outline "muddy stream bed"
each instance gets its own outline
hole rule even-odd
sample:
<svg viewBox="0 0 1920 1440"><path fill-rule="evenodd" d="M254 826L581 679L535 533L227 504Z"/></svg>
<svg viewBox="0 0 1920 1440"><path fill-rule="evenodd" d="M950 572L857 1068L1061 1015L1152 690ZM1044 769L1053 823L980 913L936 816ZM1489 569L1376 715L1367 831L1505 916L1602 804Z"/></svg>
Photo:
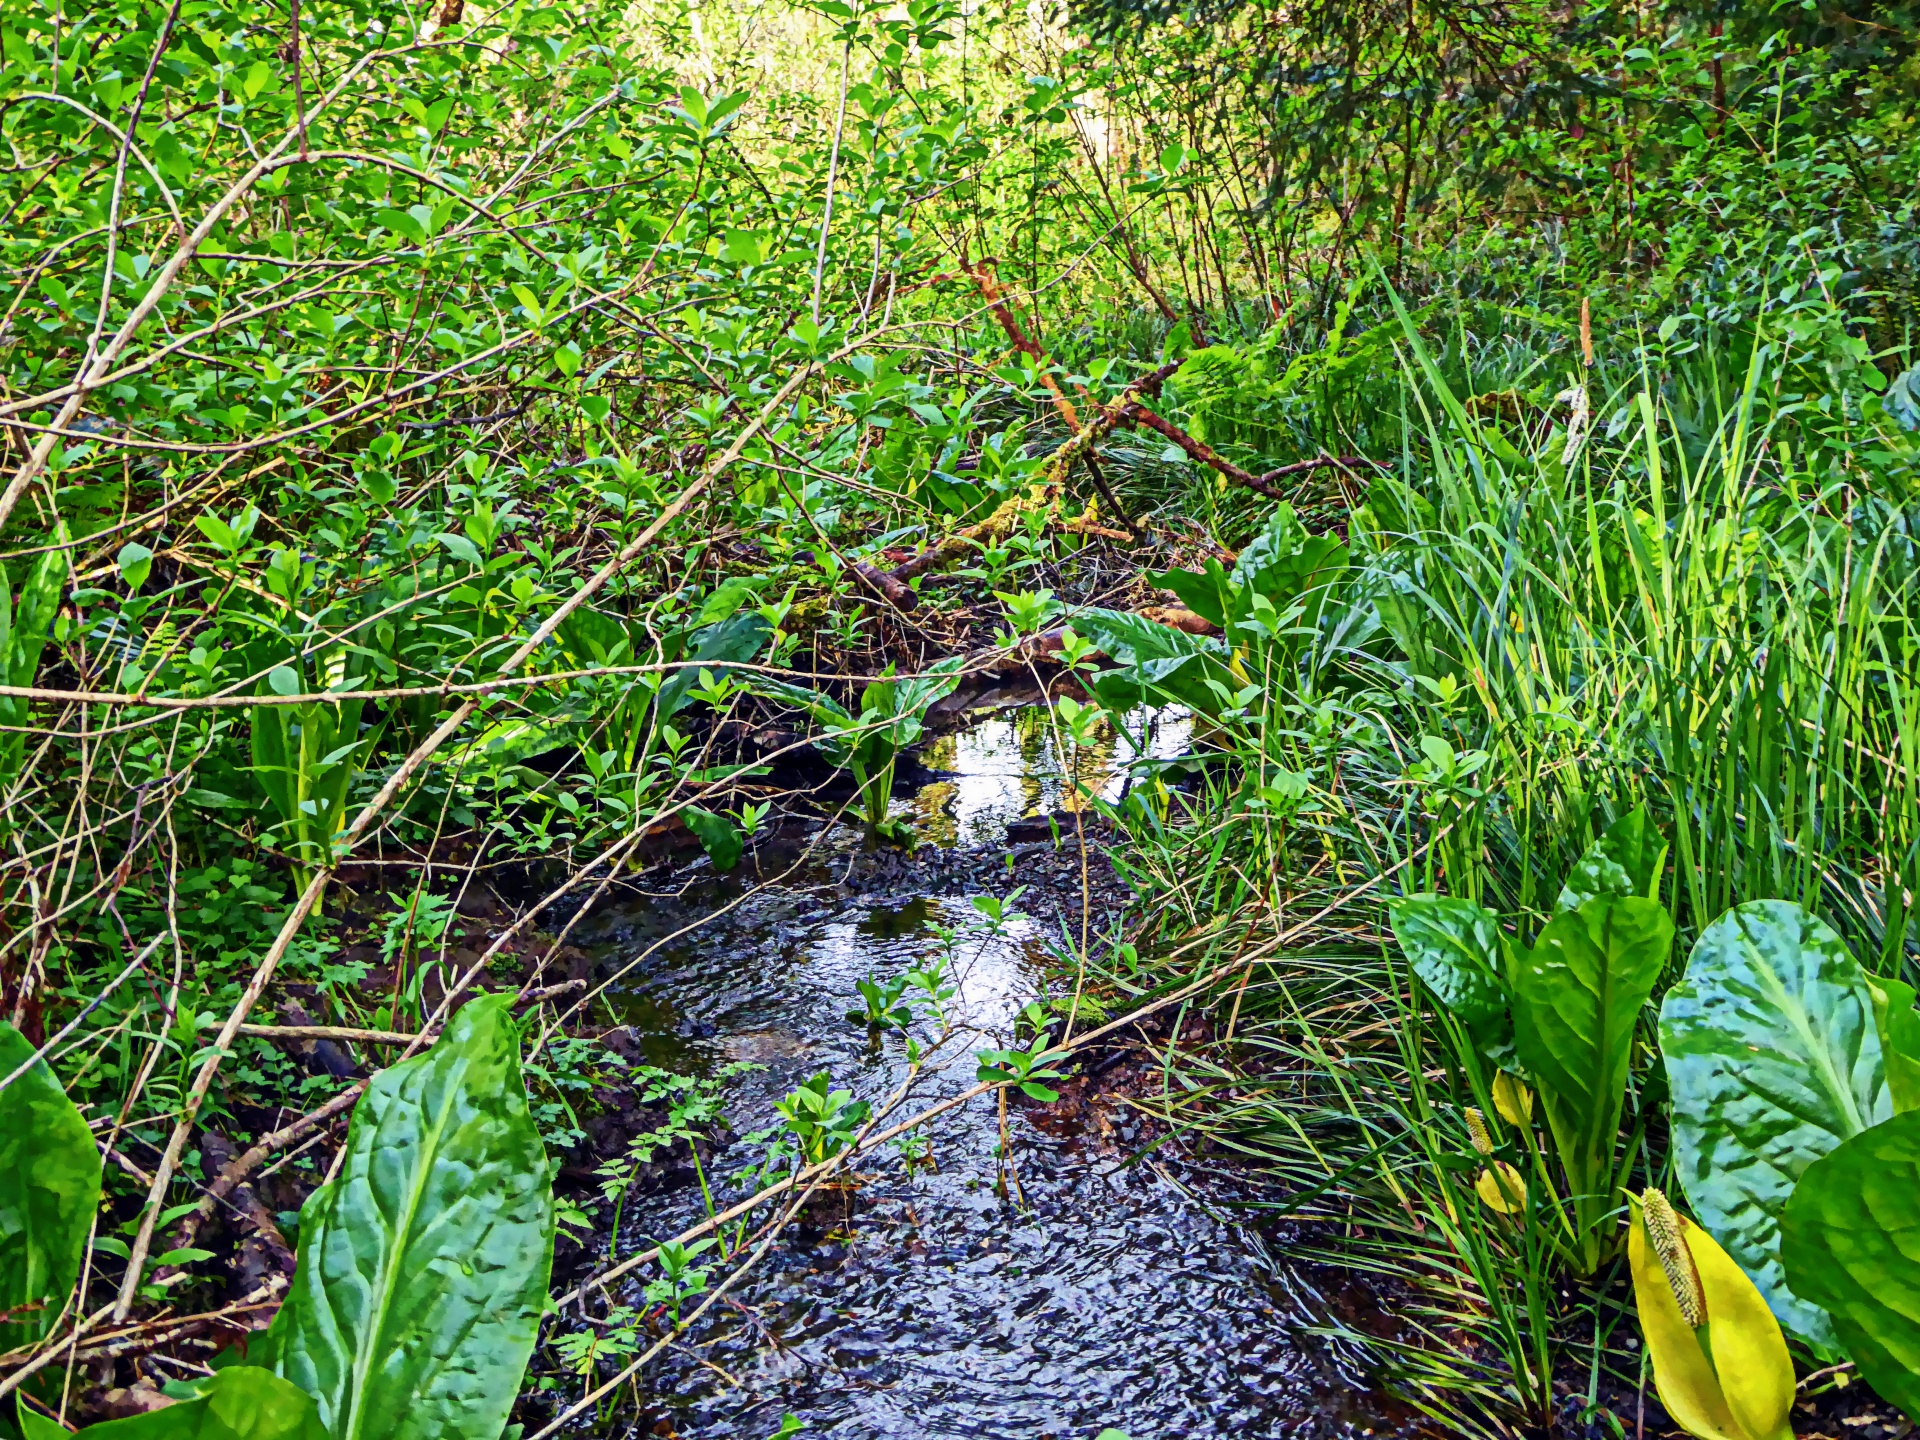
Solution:
<svg viewBox="0 0 1920 1440"><path fill-rule="evenodd" d="M1163 1133L1125 1101L1125 1083L1159 1088L1158 1059L1141 1043L1097 1058L1054 1106L1009 1106L1010 1151L1024 1205L998 1192L999 1111L986 1097L937 1118L926 1131L933 1169L888 1150L860 1158L856 1187L818 1197L692 1335L648 1368L640 1422L622 1405L605 1434L766 1439L792 1413L816 1436L1064 1439L1116 1428L1134 1440L1166 1437L1367 1435L1403 1429L1407 1412L1364 1388L1340 1354L1309 1331L1330 1309L1371 1302L1322 1293L1326 1273L1288 1265L1284 1230L1261 1221L1251 1180ZM910 806L922 843L915 855L867 850L851 827L766 843L731 876L681 874L656 897L599 910L577 933L604 972L627 969L611 996L632 1059L687 1074L720 1075L733 1138L715 1148L705 1168L718 1188L756 1157L740 1137L778 1123L774 1102L819 1071L877 1106L907 1078L905 1039L851 1021L860 979L901 974L943 953L936 927L976 927L951 953L950 1035L933 1052L897 1120L975 1083L974 1051L1010 1043L1015 1014L1060 975L1045 940L1078 930L1082 870L1072 828L1046 825L1067 795L1041 709L1002 711L928 743L896 801ZM702 1191L690 1165L626 1199L617 1252L628 1255L705 1218ZM1156 757L1179 755L1189 738L1183 718L1164 714L1125 722ZM1088 840L1095 934L1120 893L1095 837ZM990 935L970 899L1021 886L1020 917ZM1126 781L1110 751L1081 757L1111 795ZM934 1048L942 1026L927 1017L911 1033ZM644 1309L637 1282L612 1298ZM609 1236L592 1239L604 1262Z"/></svg>

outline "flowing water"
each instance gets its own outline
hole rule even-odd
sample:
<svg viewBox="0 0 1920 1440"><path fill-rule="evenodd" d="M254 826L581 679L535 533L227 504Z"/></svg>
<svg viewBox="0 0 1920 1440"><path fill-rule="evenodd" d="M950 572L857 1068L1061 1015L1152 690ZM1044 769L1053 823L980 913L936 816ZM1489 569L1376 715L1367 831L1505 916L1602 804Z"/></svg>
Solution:
<svg viewBox="0 0 1920 1440"><path fill-rule="evenodd" d="M931 1170L889 1152L861 1160L858 1188L819 1197L690 1338L649 1369L643 1425L622 1421L615 1433L765 1439L792 1413L814 1434L853 1437L1093 1437L1110 1426L1137 1440L1179 1437L1369 1434L1395 1428L1405 1417L1360 1387L1321 1342L1303 1333L1327 1304L1239 1202L1249 1192L1216 1162L1190 1163L1174 1143L1141 1155L1145 1124L1122 1100L1098 1096L1082 1105L1009 1107L1016 1198L999 1193L999 1113L986 1097L937 1118L929 1128ZM1069 820L1062 844L1007 844L1007 824L1065 808L1070 799L1040 710L998 715L929 744L923 763L945 772L911 799L926 845L913 860L864 854L850 833L815 837L810 860L795 845L762 847L757 868L594 917L591 940L603 964L632 967L617 994L646 1060L684 1072L726 1073L727 1110L738 1135L774 1124L773 1101L818 1072L878 1105L909 1073L901 1036L876 1037L847 1017L860 978L898 974L945 953L951 963L950 1038L935 1048L899 1119L975 1083L974 1050L1008 1043L1015 1013L1047 984L1048 895L1078 895L1079 857ZM689 1181L628 1201L621 1254L678 1232L704 1215L700 1186ZM991 933L970 898L1033 885L1019 907L1032 913ZM1165 757L1186 745L1184 720L1132 720L1136 744ZM1114 795L1126 782L1112 752L1082 754L1082 779ZM753 1147L736 1140L710 1165L716 1182L751 1160ZM927 1019L913 1033L935 1047L942 1027ZM692 930L690 922L729 901L734 908Z"/></svg>

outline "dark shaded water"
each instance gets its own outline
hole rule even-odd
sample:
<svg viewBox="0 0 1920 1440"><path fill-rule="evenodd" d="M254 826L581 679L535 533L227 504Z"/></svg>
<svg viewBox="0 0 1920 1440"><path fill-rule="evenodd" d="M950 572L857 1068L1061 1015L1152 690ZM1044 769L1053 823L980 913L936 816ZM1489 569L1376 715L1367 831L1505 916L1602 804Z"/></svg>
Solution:
<svg viewBox="0 0 1920 1440"><path fill-rule="evenodd" d="M1138 1158L1145 1125L1119 1097L1098 1097L1058 1109L1011 1107L1009 1131L1024 1207L996 1193L998 1112L984 1097L930 1125L933 1173L890 1154L864 1160L858 1191L819 1200L691 1337L648 1372L646 1420L619 1433L765 1439L792 1412L815 1434L854 1437L1090 1437L1111 1426L1138 1440L1179 1437L1371 1434L1405 1418L1357 1386L1319 1342L1301 1334L1326 1303L1233 1207L1246 1192L1229 1172L1183 1159L1177 1143ZM732 1060L761 1066L728 1080L728 1112L738 1134L774 1123L773 1101L819 1070L876 1104L907 1077L903 1038L876 1039L846 1017L860 978L898 974L946 951L952 955L951 1029L897 1118L974 1084L973 1050L1007 1043L1014 1014L1048 983L1043 936L1059 934L1060 898L1079 896L1078 850L1023 846L1009 874L1006 822L1059 804L1062 785L1036 717L1015 714L936 743L926 763L957 773L918 796L919 826L937 844L909 863L862 856L851 837L829 837L799 872L683 938L659 941L746 887L737 877L597 917L593 942L606 963L625 965L657 944L622 984L626 1013L652 1063L709 1073ZM621 1253L682 1230L705 1214L695 1184L630 1201ZM1027 917L945 948L933 928L981 921L968 898L1024 884ZM739 1142L717 1156L714 1170L730 1175L751 1157ZM1154 737L1160 754L1185 742L1172 722ZM914 1029L922 1045L936 1045L942 1027L928 1019Z"/></svg>

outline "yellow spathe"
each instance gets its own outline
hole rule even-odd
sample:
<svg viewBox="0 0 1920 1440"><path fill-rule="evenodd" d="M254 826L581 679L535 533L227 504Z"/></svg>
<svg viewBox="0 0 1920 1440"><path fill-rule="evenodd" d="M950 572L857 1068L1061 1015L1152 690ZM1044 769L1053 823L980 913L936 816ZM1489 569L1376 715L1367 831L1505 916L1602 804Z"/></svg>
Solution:
<svg viewBox="0 0 1920 1440"><path fill-rule="evenodd" d="M1780 1328L1754 1285L1710 1235L1684 1217L1675 1217L1704 1301L1705 1321L1698 1329L1688 1325L1648 1233L1640 1202L1634 1202L1628 1251L1641 1327L1651 1357L1657 1394L1677 1425L1701 1440L1792 1440L1790 1410L1795 1392L1793 1368Z"/></svg>

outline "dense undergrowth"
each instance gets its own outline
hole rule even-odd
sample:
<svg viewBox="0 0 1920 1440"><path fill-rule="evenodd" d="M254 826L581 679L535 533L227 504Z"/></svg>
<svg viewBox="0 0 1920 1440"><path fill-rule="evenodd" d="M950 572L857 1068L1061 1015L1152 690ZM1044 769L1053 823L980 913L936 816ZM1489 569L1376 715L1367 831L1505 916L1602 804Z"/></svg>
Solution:
<svg viewBox="0 0 1920 1440"><path fill-rule="evenodd" d="M1870 1386L1911 1412L1920 1399L1910 1236L1920 848L1920 369L1914 366L1915 67L1904 13L1222 6L1174 14L869 6L603 11L184 3L1 7L6 484L0 496L0 981L0 1404L27 1435L145 1408L128 1433L395 1435L541 1435L612 1408L762 1241L732 1219L622 1257L618 1215L638 1177L679 1156L715 1213L752 1194L784 1214L916 1116L813 1080L789 1095L745 1174L710 1174L718 1082L636 1065L601 1046L604 984L567 938L594 902L690 864L755 875L765 841L854 826L873 847L914 845L892 795L932 709L1013 671L1037 682L1062 753L1111 744L1115 718L1151 705L1193 713L1193 752L1134 764L1119 798L1079 797L1077 834L1132 898L1059 936L1052 1001L977 1051L954 1039L938 960L847 997L859 1020L1032 1105L1130 1013L1207 1012L1145 1106L1175 1139L1234 1152L1320 1256L1403 1295L1399 1330L1342 1337L1436 1426L1498 1434L1640 1430L1651 1406L1693 1433L1767 1440ZM583 1282L542 1327L555 1237L574 1263L645 1274L644 1306L586 1316ZM943 953L1004 928L1012 901L985 895ZM607 1128L611 1093L648 1124Z"/></svg>

